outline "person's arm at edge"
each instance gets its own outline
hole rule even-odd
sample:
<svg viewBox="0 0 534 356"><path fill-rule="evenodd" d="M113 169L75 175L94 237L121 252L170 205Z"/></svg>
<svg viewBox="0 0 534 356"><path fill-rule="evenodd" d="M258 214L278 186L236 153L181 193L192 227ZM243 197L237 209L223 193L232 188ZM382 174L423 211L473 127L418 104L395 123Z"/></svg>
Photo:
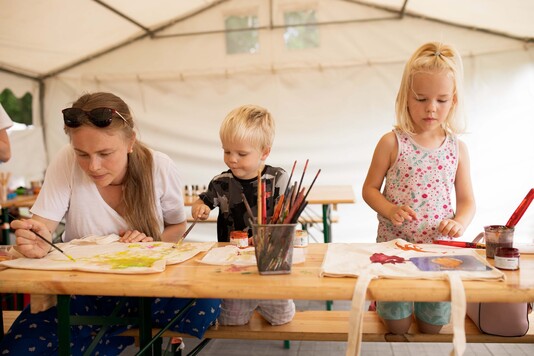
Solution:
<svg viewBox="0 0 534 356"><path fill-rule="evenodd" d="M11 147L8 134L7 133L7 129L1 129L0 132L0 161L5 162L9 161L11 157Z"/></svg>

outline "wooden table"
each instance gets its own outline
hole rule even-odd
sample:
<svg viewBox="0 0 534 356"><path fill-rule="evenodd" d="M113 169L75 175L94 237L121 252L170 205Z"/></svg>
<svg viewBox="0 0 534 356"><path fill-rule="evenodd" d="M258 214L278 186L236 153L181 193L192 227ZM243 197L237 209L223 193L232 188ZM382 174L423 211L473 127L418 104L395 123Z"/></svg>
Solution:
<svg viewBox="0 0 534 356"><path fill-rule="evenodd" d="M140 275L105 274L73 271L46 271L11 269L0 270L0 293L71 294L122 296L206 298L233 298L237 295L244 299L272 299L351 300L357 278L320 278L319 271L328 245L313 243L305 251L306 263L293 266L291 274L271 276L259 275L255 266L251 266L234 271L226 266L205 265L195 261L197 257L181 264L169 266L163 273ZM521 259L521 269L517 271L503 271L506 275L507 282L464 281L467 301L494 302L519 302L534 301L534 254L522 254ZM399 301L441 301L450 300L450 290L448 281L432 280L403 280L381 279L371 281L367 295L368 300ZM225 277L221 278L223 272Z"/></svg>
<svg viewBox="0 0 534 356"><path fill-rule="evenodd" d="M330 186L326 185L322 186L320 185L316 186L314 185L307 198L308 204L311 205L322 205L322 217L324 240L325 243L332 242L332 235L331 228L332 224L331 211L336 209L338 204L352 204L356 201L354 191L351 185L332 185ZM198 199L197 196L184 196L184 202L185 206L190 206Z"/></svg>
<svg viewBox="0 0 534 356"><path fill-rule="evenodd" d="M0 271L0 293L21 293L59 295L67 296L71 294L147 297L215 298L270 299L335 300L351 300L357 279L320 277L319 272L328 245L313 243L305 250L306 262L292 267L292 273L287 275L259 275L255 266L236 269L228 266L217 266L200 264L195 258L181 264L170 266L162 273L143 275L106 274L72 271L46 271L6 269ZM507 282L475 281L464 281L467 302L534 302L534 255L522 254L521 259L521 269L517 271L505 271ZM451 299L448 281L411 279L407 280L380 279L371 281L367 293L367 300L398 301L447 301ZM59 315L60 333L68 349L69 315ZM142 329L150 333L150 320L144 320ZM60 354L68 354L69 350L61 347ZM58 305L58 310L69 310L63 306ZM59 299L68 301L68 296Z"/></svg>

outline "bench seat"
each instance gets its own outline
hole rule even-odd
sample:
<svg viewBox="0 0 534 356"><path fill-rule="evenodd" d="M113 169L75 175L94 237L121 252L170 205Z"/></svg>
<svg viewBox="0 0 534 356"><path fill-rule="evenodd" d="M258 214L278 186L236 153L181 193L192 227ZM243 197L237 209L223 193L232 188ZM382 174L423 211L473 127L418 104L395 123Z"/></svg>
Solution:
<svg viewBox="0 0 534 356"><path fill-rule="evenodd" d="M224 326L218 325L207 330L204 337L211 339L242 339L265 340L290 340L313 341L347 341L349 328L349 311L306 310L297 312L293 320L285 325L273 326L264 320L259 314L255 313L249 324L241 326ZM375 311L369 311L364 314L362 341L371 342L451 342L453 336L451 324L445 326L439 334L421 334L414 323L407 334L401 335L395 335L388 333ZM500 337L481 333L474 323L467 317L465 323L466 339L468 343L534 343L534 327L531 327L527 335L520 337ZM167 330L162 336L169 337L191 337L189 335ZM138 336L138 329L131 329L121 335ZM153 329L154 336L159 330Z"/></svg>

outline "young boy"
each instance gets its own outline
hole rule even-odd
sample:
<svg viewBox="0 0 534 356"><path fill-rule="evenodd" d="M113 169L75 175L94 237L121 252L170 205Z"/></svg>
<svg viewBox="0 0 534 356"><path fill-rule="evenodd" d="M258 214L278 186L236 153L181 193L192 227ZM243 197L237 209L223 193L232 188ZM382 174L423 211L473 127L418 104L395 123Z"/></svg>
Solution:
<svg viewBox="0 0 534 356"><path fill-rule="evenodd" d="M251 105L245 105L235 109L227 115L220 128L220 137L224 154L224 161L229 169L213 178L208 187L207 191L200 194L199 199L192 205L192 217L204 220L208 218L211 209L218 207L217 233L219 242L228 242L230 231L247 231L250 238L252 235L251 217L247 211L242 195L243 193L253 213L257 213L257 195L258 171L261 170L262 180L266 182L267 201L267 216L272 215L275 200L288 183L288 174L281 168L265 165L265 161L270 153L274 138L275 124L269 112L262 107ZM295 306L292 300L255 300L223 299L221 306L221 314L218 322L223 325L242 325L247 324L256 308L262 316L273 325L280 325L291 321L295 312Z"/></svg>

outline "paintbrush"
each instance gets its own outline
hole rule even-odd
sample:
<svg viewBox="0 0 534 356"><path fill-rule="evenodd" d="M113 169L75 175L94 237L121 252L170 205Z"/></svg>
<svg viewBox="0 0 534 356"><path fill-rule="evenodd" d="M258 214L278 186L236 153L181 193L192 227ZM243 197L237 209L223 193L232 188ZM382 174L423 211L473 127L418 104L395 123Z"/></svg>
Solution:
<svg viewBox="0 0 534 356"><path fill-rule="evenodd" d="M244 193L243 192L241 193L242 199L243 201L248 214L249 214L249 218L250 228L251 226L251 229L254 224L254 216L250 206Z"/></svg>
<svg viewBox="0 0 534 356"><path fill-rule="evenodd" d="M61 253L74 262L76 262L74 258L68 254L66 254L63 250L58 247L52 242L47 239L38 233L30 229L35 235L52 247ZM10 214L8 215L13 219L18 220L17 218Z"/></svg>
<svg viewBox="0 0 534 356"><path fill-rule="evenodd" d="M511 228L515 227L523 215L534 198L534 188L532 188L522 201L518 207L514 212L508 221L506 225L507 227Z"/></svg>
<svg viewBox="0 0 534 356"><path fill-rule="evenodd" d="M303 200L305 201L306 200L308 195L312 188L317 178L321 171L321 169L319 169L314 178L312 182L308 188L308 190L306 194L305 195Z"/></svg>
<svg viewBox="0 0 534 356"><path fill-rule="evenodd" d="M172 247L175 248L182 242L192 229L195 225L199 219L198 216L189 227L180 238Z"/></svg>
<svg viewBox="0 0 534 356"><path fill-rule="evenodd" d="M297 192L300 192L301 190L302 183L306 172L309 161L309 159L307 159L305 163L305 164L301 177L297 190Z"/></svg>
<svg viewBox="0 0 534 356"><path fill-rule="evenodd" d="M297 161L295 160L290 174L289 178L287 182L286 188L284 192L284 194L287 198L289 189L291 182L291 181L296 165Z"/></svg>

